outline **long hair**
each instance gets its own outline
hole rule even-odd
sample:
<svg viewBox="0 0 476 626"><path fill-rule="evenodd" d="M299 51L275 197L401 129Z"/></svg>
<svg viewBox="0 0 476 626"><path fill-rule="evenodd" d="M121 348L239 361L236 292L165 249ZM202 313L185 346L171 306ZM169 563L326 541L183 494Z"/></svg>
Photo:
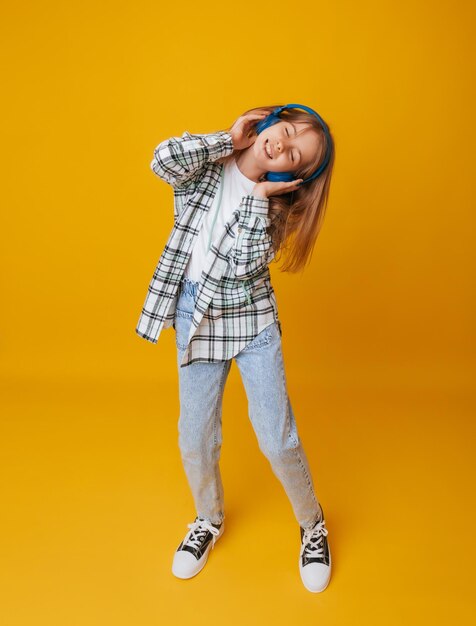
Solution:
<svg viewBox="0 0 476 626"><path fill-rule="evenodd" d="M295 273L302 270L312 258L313 249L322 225L327 204L334 161L334 151L333 149L329 162L324 171L315 179L298 187L295 191L269 197L269 215L271 222L268 232L272 238L275 255L286 250L285 261L280 271ZM313 115L299 109L284 109L279 118L292 122L305 123L318 134L318 149L312 162L304 167L299 167L295 172L295 178L306 178L314 173L322 162L326 151L326 136L318 119ZM242 114L266 111L270 113L279 105L252 108ZM219 164L236 158L241 151L235 149L231 154L218 160ZM334 139L328 126L330 136Z"/></svg>

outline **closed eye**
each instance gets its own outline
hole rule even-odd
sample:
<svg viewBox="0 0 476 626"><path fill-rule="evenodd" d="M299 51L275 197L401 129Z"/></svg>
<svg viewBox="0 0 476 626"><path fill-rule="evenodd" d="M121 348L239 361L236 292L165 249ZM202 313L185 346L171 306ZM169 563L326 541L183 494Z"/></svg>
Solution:
<svg viewBox="0 0 476 626"><path fill-rule="evenodd" d="M288 128L286 126L286 130L288 137L290 136ZM294 162L293 154L291 153L292 162Z"/></svg>

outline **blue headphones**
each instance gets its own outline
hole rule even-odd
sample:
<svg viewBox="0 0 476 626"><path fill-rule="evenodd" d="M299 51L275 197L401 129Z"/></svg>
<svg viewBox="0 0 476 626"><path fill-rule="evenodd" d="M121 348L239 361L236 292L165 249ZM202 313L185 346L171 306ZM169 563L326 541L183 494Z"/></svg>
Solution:
<svg viewBox="0 0 476 626"><path fill-rule="evenodd" d="M289 108L297 108L305 110L318 118L324 131L326 138L326 153L323 161L319 168L309 177L303 180L299 185L303 184L312 180L319 176L328 165L332 152L333 143L326 124L316 111L306 106L298 104L288 104L276 108L265 118L257 123L256 128L256 133L259 134L267 128L279 122L283 121L279 116L282 111ZM295 179L295 174L291 172L266 172L265 179L271 182L290 182Z"/></svg>

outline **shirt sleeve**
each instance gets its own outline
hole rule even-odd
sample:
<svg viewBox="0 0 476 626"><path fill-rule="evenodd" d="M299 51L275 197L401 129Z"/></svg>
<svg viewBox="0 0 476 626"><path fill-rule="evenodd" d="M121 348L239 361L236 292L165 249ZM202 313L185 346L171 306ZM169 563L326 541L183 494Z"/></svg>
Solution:
<svg viewBox="0 0 476 626"><path fill-rule="evenodd" d="M262 272L275 256L272 244L272 237L268 234L267 229L271 223L268 213L269 205L269 199L248 194L244 196L240 204L238 220L237 235L229 253L228 259L236 277L244 280L252 278Z"/></svg>
<svg viewBox="0 0 476 626"><path fill-rule="evenodd" d="M160 178L175 188L185 186L193 180L207 163L215 161L222 157L227 156L233 152L232 135L227 131L221 131L205 134L195 134L185 131L181 137L172 137L160 143L154 150L154 156L150 165L153 172Z"/></svg>

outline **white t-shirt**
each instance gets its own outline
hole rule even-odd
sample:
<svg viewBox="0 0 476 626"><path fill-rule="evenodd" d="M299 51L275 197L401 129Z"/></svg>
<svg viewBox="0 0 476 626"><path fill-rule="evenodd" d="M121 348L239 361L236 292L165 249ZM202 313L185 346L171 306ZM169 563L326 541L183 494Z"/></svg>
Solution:
<svg viewBox="0 0 476 626"><path fill-rule="evenodd" d="M231 159L225 164L223 180L217 191L210 209L205 214L189 260L184 272L184 276L191 280L199 282L201 278L201 274L208 252L209 243L213 242L224 226L230 219L233 212L238 206L243 196L252 193L254 187L257 183L243 175L236 163L235 159ZM221 207L217 207L222 192Z"/></svg>

